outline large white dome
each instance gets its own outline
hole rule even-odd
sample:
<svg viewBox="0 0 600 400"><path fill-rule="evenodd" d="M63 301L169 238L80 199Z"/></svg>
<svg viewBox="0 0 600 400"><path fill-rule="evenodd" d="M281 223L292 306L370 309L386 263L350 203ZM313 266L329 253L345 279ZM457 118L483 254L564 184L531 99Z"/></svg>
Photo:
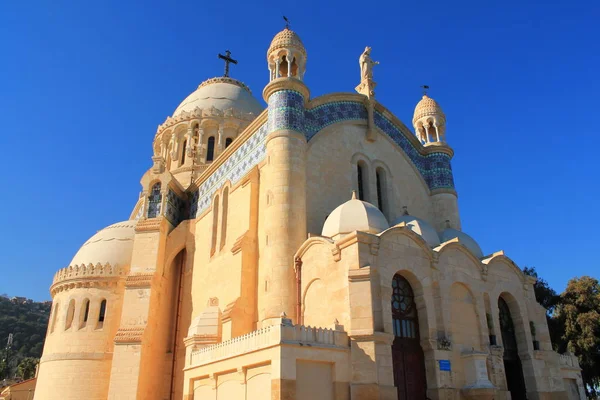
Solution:
<svg viewBox="0 0 600 400"><path fill-rule="evenodd" d="M346 234L355 231L362 231L377 234L390 227L387 220L380 210L371 204L357 199L356 199L354 191L352 199L337 207L327 218L324 224L322 231L322 236L333 237L342 234Z"/></svg>
<svg viewBox="0 0 600 400"><path fill-rule="evenodd" d="M204 109L210 109L214 107L222 112L230 109L234 109L243 113L250 113L256 116L263 111L263 107L255 97L251 93L249 88L242 83L234 79L227 77L220 77L210 79L204 82L180 104L174 112L173 117L184 111L190 112L197 108Z"/></svg>
<svg viewBox="0 0 600 400"><path fill-rule="evenodd" d="M430 247L437 247L440 243L440 239L436 231L430 224L425 221L421 219L408 214L404 214L393 222L392 226L395 226L399 224L403 223L415 233L421 236Z"/></svg>
<svg viewBox="0 0 600 400"><path fill-rule="evenodd" d="M84 243L72 260L70 265L95 264L99 263L104 264L108 263L113 266L122 266L129 265L131 259L136 221L123 221L109 226L99 231Z"/></svg>

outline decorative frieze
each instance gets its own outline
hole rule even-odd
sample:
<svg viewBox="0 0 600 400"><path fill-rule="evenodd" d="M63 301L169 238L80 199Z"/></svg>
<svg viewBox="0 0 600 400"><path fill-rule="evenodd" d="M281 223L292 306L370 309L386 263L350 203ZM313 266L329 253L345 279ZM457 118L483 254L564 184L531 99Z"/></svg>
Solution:
<svg viewBox="0 0 600 400"><path fill-rule="evenodd" d="M127 343L137 343L141 342L145 327L129 327L127 328L120 328L115 335L114 342L122 344Z"/></svg>
<svg viewBox="0 0 600 400"><path fill-rule="evenodd" d="M142 288L151 286L152 279L154 275L153 273L147 273L143 274L135 274L127 276L125 284L127 288Z"/></svg>

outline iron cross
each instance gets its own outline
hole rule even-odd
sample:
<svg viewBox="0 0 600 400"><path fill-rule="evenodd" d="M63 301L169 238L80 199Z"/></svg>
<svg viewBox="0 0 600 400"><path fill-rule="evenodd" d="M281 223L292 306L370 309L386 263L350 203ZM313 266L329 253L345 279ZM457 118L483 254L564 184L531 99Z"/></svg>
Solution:
<svg viewBox="0 0 600 400"><path fill-rule="evenodd" d="M229 76L229 64L232 63L237 65L238 61L230 57L232 53L228 50L226 50L225 55L219 54L218 53L218 58L224 60L225 62L225 69L224 76L227 77Z"/></svg>

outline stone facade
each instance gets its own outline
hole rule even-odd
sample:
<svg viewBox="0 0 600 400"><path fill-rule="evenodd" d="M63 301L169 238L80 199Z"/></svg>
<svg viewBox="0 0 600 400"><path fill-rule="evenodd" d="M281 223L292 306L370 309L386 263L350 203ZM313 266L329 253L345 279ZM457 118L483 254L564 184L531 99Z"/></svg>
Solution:
<svg viewBox="0 0 600 400"><path fill-rule="evenodd" d="M210 79L199 86L158 129L153 145L152 167L141 177L142 191L128 220L100 231L83 246L68 267L59 271L51 288L54 302L34 400L73 399L149 400L180 399L388 399L428 397L433 400L508 399L584 399L580 371L575 357L553 353L543 308L534 301L533 282L501 251L484 256L476 241L462 231L451 162L454 152L446 143L445 116L437 102L426 96L416 106L414 123L415 135L374 97L373 71L366 71L355 93L339 93L313 98L303 81L307 54L299 37L287 28L275 36L267 53L270 80L262 94L268 106L265 111L244 84L228 77Z"/></svg>

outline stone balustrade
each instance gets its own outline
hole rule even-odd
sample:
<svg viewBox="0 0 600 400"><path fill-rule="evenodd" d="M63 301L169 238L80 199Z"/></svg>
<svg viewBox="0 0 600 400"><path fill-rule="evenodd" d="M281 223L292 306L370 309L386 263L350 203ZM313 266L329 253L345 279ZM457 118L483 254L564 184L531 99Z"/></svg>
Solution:
<svg viewBox="0 0 600 400"><path fill-rule="evenodd" d="M347 350L349 346L348 336L345 331L299 325L294 325L289 322L265 327L236 338L216 344L193 350L190 355L189 366L196 366L241 355L281 344L294 345L309 345L313 347L336 347Z"/></svg>

